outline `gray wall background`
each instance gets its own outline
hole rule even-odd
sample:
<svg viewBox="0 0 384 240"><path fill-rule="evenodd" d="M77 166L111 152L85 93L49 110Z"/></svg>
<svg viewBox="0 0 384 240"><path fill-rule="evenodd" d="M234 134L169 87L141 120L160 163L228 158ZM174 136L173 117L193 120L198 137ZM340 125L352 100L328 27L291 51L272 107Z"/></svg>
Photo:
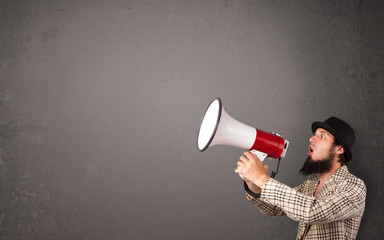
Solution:
<svg viewBox="0 0 384 240"><path fill-rule="evenodd" d="M242 122L261 129L280 133L292 142L276 178L292 187L305 180L298 172L306 156L311 123L335 115L348 121L356 129L357 143L353 149L354 157L349 167L350 171L365 181L368 191L365 213L357 239L380 239L383 234L383 190L384 52L384 7L382 1L330 0L218 1L143 0L139 1L109 0L60 0L31 1L1 0L0 8L0 239L262 239L295 239L298 224L287 217L271 218L263 215L246 200L241 179L234 172L237 160L244 150L219 145L200 154L196 146L197 131L208 103L215 97L221 98L230 115ZM277 161L267 160L270 170L274 170Z"/></svg>

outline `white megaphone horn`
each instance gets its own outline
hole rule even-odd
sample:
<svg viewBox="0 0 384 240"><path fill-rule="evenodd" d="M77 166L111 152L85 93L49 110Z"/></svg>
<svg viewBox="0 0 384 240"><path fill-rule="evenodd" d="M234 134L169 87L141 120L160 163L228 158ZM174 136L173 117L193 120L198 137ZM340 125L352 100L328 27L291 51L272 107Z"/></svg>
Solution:
<svg viewBox="0 0 384 240"><path fill-rule="evenodd" d="M209 105L202 121L197 140L197 144L199 151L203 152L209 147L217 145L223 145L232 146L251 151L253 153L263 162L266 157L273 158L280 158L285 157L289 142L279 135L274 133L269 133L246 125L232 118L223 107L220 98L215 98Z"/></svg>

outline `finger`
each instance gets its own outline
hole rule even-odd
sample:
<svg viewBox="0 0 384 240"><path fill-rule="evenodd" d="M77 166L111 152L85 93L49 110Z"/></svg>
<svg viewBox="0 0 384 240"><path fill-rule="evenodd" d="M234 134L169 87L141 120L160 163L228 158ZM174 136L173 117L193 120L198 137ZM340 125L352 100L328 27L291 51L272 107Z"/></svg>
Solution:
<svg viewBox="0 0 384 240"><path fill-rule="evenodd" d="M247 157L243 156L242 156L238 159L241 159L239 160L245 164L249 162L249 159Z"/></svg>
<svg viewBox="0 0 384 240"><path fill-rule="evenodd" d="M245 165L242 161L238 161L237 164L238 167L245 167Z"/></svg>
<svg viewBox="0 0 384 240"><path fill-rule="evenodd" d="M247 151L243 153L246 157L247 158L250 160L253 159L255 159L255 157L251 152Z"/></svg>
<svg viewBox="0 0 384 240"><path fill-rule="evenodd" d="M241 170L243 170L245 166L240 163L241 164L237 164L236 169Z"/></svg>
<svg viewBox="0 0 384 240"><path fill-rule="evenodd" d="M262 164L261 160L256 156L250 152L245 152L244 155L246 155L247 158L251 161L255 162L259 164Z"/></svg>
<svg viewBox="0 0 384 240"><path fill-rule="evenodd" d="M257 153L252 152L250 153L255 157L253 158L258 159L257 155L255 154Z"/></svg>
<svg viewBox="0 0 384 240"><path fill-rule="evenodd" d="M263 165L264 168L267 173L268 170L268 165Z"/></svg>

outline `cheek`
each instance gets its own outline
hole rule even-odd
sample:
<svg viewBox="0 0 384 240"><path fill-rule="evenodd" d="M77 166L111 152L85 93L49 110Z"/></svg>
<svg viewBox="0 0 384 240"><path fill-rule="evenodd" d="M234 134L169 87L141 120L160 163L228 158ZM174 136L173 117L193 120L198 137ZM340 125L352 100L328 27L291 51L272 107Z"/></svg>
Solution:
<svg viewBox="0 0 384 240"><path fill-rule="evenodd" d="M317 150L318 150L317 153L317 154L322 156L327 155L330 153L331 148L327 145L320 145Z"/></svg>

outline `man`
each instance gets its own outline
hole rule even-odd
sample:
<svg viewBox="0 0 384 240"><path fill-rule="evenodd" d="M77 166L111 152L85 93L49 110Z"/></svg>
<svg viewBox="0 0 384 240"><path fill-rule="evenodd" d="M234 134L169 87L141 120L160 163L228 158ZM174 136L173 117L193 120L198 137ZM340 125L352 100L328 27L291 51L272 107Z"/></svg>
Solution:
<svg viewBox="0 0 384 240"><path fill-rule="evenodd" d="M247 198L259 208L261 212L271 216L279 216L286 215L292 219L299 222L297 239L355 239L356 237L365 206L366 188L363 181L348 172L347 165L352 157L351 149L355 141L354 131L347 123L336 117L332 117L323 122L314 122L312 126L313 136L309 139L308 158L299 172L309 176L299 187L291 188L266 175L268 168L258 158L249 152L245 152L238 162L235 172L244 176L245 185Z"/></svg>

